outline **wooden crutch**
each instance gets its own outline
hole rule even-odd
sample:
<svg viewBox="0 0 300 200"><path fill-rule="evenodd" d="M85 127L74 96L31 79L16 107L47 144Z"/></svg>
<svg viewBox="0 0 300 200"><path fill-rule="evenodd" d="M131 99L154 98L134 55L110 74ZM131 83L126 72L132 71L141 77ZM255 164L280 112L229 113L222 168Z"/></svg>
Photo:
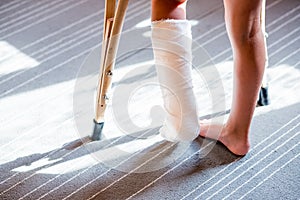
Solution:
<svg viewBox="0 0 300 200"><path fill-rule="evenodd" d="M265 71L262 83L259 94L259 98L257 102L257 105L260 106L265 106L270 104L270 101L268 91L268 82L266 72L267 72L268 62L268 56L267 45L266 36L267 38L266 30L266 26L265 22L266 14L265 15L266 7L266 0L262 0L262 4L260 18L260 22L262 31L264 35L265 54L266 56L265 67Z"/></svg>
<svg viewBox="0 0 300 200"><path fill-rule="evenodd" d="M103 37L101 59L99 77L97 92L95 109L94 128L91 139L94 140L100 140L102 131L104 124L104 116L107 105L107 101L109 100L108 93L111 86L113 71L121 33L129 0L118 0L117 8L115 11L116 4L116 0L106 0L105 3L104 26L103 27Z"/></svg>

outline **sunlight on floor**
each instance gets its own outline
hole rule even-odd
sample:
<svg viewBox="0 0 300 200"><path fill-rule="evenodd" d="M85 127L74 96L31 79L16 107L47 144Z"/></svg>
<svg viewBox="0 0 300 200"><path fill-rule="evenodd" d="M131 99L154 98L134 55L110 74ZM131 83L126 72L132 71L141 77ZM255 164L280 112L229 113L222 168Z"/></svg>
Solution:
<svg viewBox="0 0 300 200"><path fill-rule="evenodd" d="M42 168L42 169L36 172L36 173L47 174L64 174L80 170L88 167L97 163L95 159L89 154L83 156L77 157L74 159L64 161L49 167Z"/></svg>
<svg viewBox="0 0 300 200"><path fill-rule="evenodd" d="M300 80L299 82L300 76L300 70L292 66L285 64L280 65L272 67L267 70L267 75L269 82L269 92L271 103L269 106L263 107L255 114L258 115L263 114L269 112L273 110L277 110L300 102Z"/></svg>
<svg viewBox="0 0 300 200"><path fill-rule="evenodd" d="M12 45L5 41L0 41L0 77L20 70L25 70L31 68L37 67L40 63L38 61L22 52Z"/></svg>
<svg viewBox="0 0 300 200"><path fill-rule="evenodd" d="M50 165L57 162L62 160L62 158L57 159L55 160L51 160L48 158L43 158L39 160L30 164L31 165L25 165L14 169L11 171L20 172L25 172L34 170L45 166Z"/></svg>
<svg viewBox="0 0 300 200"><path fill-rule="evenodd" d="M100 160L105 163L110 167L125 157L130 157L130 155L148 148L160 140L151 138L137 139L133 136L132 140L107 148L101 148L89 154L67 160L60 156L54 159L44 158L34 162L29 165L24 165L16 168L12 171L23 172L34 170L38 170L37 173L50 174L63 174L72 172L83 169L95 164ZM123 85L128 85L132 84L132 77L138 83L130 95L128 107L129 118L124 119L125 123L130 120L139 127L143 129L147 128L153 117L151 113L151 109L156 106L162 106L159 87L147 83L156 81L156 77L148 73L153 71L153 59L143 62L118 68L115 72L116 76L114 82ZM4 105L1 110L9 109L13 112L16 111L16 107L11 107L22 100L21 106L25 108L30 108L33 96L41 101L49 94L59 97L48 104L47 110L52 112L45 112L42 110L34 110L35 114L23 115L24 120L19 120L18 131L25 130L29 127L34 127L41 122L38 113L44 113L44 119L52 119L59 111L70 105L70 101L72 97L72 92L68 93L62 92L68 88L72 88L74 84L74 80L72 80L4 98L0 102ZM300 85L299 79L300 73L297 68L284 64L283 65L275 66L267 70L268 75L271 100L271 105L257 109L256 116L275 110L299 103ZM205 84L213 84L211 78L206 82L202 80L200 75L194 71L193 75L195 88L194 88L199 106L199 111L200 115L210 114L212 105L209 89L205 87ZM226 102L226 109L230 108L232 89L232 81L233 65L232 61L217 63L215 66L220 75L224 89ZM104 131L107 140L129 135L119 125L113 115L112 105L110 105L106 117L107 122ZM43 153L53 149L54 146L59 147L59 143L51 144L56 138L49 138L49 141L45 140L38 144L41 146L38 148L28 146L26 150L16 152L4 161L16 159L20 157L37 153ZM60 117L47 125L47 135L58 135L57 131L51 129L59 120L68 118L67 115L71 117L70 113ZM41 127L26 136L15 141L13 146L9 145L11 149L18 148L24 141L31 140L32 133L37 133L41 131ZM136 160L128 163L133 166L126 166L119 170L128 170L133 168L142 161ZM69 123L68 134L69 139L79 137L70 127L72 123ZM16 132L13 124L4 129L8 133ZM213 66L207 66L200 70L206 70ZM94 91L84 87L85 91L94 92ZM58 137L66 137L66 135L62 134ZM17 137L17 135L10 135L10 137ZM112 93L118 88L114 87ZM92 83L90 87L95 87ZM58 132L64 132L64 129Z"/></svg>
<svg viewBox="0 0 300 200"><path fill-rule="evenodd" d="M271 101L271 105L257 109L256 114L257 115L263 114L269 112L273 110L277 110L300 102L300 81L299 83L300 75L300 70L292 66L285 64L280 65L271 67L266 70L269 87L269 93ZM219 72L221 76L222 81L226 96L226 109L229 109L231 105L233 80L232 81L233 75L233 61L229 61L225 62L222 62L215 65ZM205 104L205 102L201 95L202 101L200 99L198 103L200 105ZM198 110L201 112L201 108Z"/></svg>

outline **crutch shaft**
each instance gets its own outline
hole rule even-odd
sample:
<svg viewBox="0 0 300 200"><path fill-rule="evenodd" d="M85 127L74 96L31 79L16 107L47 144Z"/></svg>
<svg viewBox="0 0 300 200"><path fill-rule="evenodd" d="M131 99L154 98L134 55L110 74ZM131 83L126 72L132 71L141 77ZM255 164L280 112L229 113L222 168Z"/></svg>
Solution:
<svg viewBox="0 0 300 200"><path fill-rule="evenodd" d="M119 41L122 28L125 17L126 11L127 5L128 7L129 0L119 0L115 16L112 24L112 28L109 39L108 40L107 50L103 64L102 72L101 74L101 78L98 90L99 90L97 98L96 113L95 121L99 122L104 121L104 115L107 103L108 98L107 94L112 82L112 75L115 63L115 60L118 48Z"/></svg>

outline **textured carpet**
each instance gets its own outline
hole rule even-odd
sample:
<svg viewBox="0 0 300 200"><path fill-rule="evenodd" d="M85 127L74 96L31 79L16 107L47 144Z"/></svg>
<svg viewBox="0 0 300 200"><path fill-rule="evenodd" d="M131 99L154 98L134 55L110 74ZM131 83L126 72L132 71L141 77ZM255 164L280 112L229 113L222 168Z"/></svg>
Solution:
<svg viewBox="0 0 300 200"><path fill-rule="evenodd" d="M127 14L117 60L112 94L122 92L117 86L127 86L133 83L135 94L109 107L104 132L106 137L103 141L82 144L80 140L91 133L93 102L93 97L96 83L102 33L104 0L0 0L0 123L0 199L154 199L299 199L300 172L299 168L300 138L300 56L300 17L300 2L296 0L281 0L267 1L267 22L269 61L270 65L267 71L271 101L271 106L257 107L251 128L251 151L243 158L235 157L222 146L211 141L198 138L190 144L181 144L171 145L148 136L157 134L159 125L149 126L153 120L158 122L162 116L151 115L151 111L159 111L160 97L158 88L148 83L156 79L149 35L150 0L131 0ZM222 1L218 0L204 1L190 0L188 6L188 18L192 20L194 44L193 43L194 65L193 77L201 118L210 118L217 115L219 120L226 119L231 100L232 80L232 54L224 23L224 13ZM142 126L129 131L124 130L130 122ZM128 107L128 115L118 112L126 107L121 102L131 101ZM212 91L221 87L224 98L216 96ZM202 76L209 69L217 70L210 76ZM115 110L120 120L116 120L112 114ZM218 100L216 105L212 105L212 97Z"/></svg>

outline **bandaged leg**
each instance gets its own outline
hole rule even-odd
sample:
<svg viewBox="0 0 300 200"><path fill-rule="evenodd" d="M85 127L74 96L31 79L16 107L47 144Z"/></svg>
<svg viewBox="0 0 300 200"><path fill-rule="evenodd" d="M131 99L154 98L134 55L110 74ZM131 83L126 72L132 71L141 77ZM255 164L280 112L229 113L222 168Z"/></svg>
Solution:
<svg viewBox="0 0 300 200"><path fill-rule="evenodd" d="M191 47L192 43L191 32L191 26L187 20L162 20L158 21L152 22L152 42L154 54L156 69L163 97L166 116L163 127L160 130L161 136L168 140L173 142L182 141L193 141L199 134L200 128L198 120L197 108L193 88L191 74L191 64L192 58Z"/></svg>

